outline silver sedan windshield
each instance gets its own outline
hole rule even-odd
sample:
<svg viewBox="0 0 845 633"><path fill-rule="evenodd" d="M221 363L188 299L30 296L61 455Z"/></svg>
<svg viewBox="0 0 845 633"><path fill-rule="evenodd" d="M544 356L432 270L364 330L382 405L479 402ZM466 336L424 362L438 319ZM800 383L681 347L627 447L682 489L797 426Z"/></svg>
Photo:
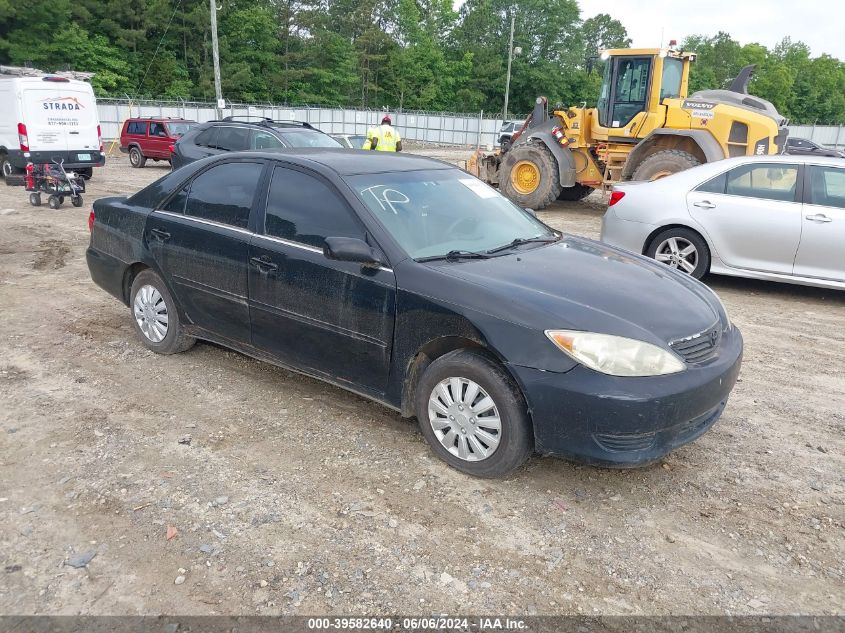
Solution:
<svg viewBox="0 0 845 633"><path fill-rule="evenodd" d="M358 196L409 255L414 259L442 256L454 251L481 253L507 245L514 241L556 237L551 229L487 185L460 170L454 169L383 173L354 176L347 179Z"/></svg>

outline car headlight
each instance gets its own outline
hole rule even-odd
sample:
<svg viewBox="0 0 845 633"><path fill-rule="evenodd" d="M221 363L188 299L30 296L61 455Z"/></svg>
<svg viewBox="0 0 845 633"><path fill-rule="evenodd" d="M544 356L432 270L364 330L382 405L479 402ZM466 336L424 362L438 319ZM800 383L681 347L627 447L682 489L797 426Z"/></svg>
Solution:
<svg viewBox="0 0 845 633"><path fill-rule="evenodd" d="M562 330L548 330L544 333L557 347L578 362L592 369L609 375L630 377L639 376L656 376L682 372L686 367L683 361L670 351L642 341L615 336L582 331Z"/></svg>

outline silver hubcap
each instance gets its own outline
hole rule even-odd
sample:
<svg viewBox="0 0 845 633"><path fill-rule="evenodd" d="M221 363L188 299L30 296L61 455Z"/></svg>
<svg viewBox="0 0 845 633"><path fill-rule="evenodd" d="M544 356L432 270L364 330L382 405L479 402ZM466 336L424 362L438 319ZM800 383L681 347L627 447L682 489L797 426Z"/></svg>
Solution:
<svg viewBox="0 0 845 633"><path fill-rule="evenodd" d="M690 274L696 269L699 259L699 255L695 246L687 240L681 237L670 237L659 244L655 253L655 259L674 268L679 269Z"/></svg>
<svg viewBox="0 0 845 633"><path fill-rule="evenodd" d="M491 456L498 448L501 438L501 421L496 404L483 388L472 380L452 376L442 381L435 387L430 396L428 406L429 421L436 437L445 449L454 455L465 461L481 461Z"/></svg>
<svg viewBox="0 0 845 633"><path fill-rule="evenodd" d="M154 287L150 285L144 285L139 290L135 297L133 305L134 316L139 327L146 338L152 342L157 343L161 342L167 334L168 328L168 310L165 302L160 292Z"/></svg>
<svg viewBox="0 0 845 633"><path fill-rule="evenodd" d="M130 157L132 164L138 164L140 160L140 154L137 150L133 148L130 153Z"/></svg>

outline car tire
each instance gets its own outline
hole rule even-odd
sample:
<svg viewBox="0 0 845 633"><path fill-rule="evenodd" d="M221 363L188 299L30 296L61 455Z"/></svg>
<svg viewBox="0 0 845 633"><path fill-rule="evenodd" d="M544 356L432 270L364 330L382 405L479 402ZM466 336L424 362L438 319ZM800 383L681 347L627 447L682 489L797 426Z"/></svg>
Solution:
<svg viewBox="0 0 845 633"><path fill-rule="evenodd" d="M570 187L563 187L558 197L558 200L565 201L579 201L585 198L595 191L595 189L591 187L577 183Z"/></svg>
<svg viewBox="0 0 845 633"><path fill-rule="evenodd" d="M518 144L505 154L500 167L500 189L510 199L521 207L537 210L544 209L557 199L561 192L560 177L556 161L550 150L540 142Z"/></svg>
<svg viewBox="0 0 845 633"><path fill-rule="evenodd" d="M139 148L134 146L129 149L129 159L131 167L136 168L142 168L145 166L146 160Z"/></svg>
<svg viewBox="0 0 845 633"><path fill-rule="evenodd" d="M29 197L29 201L32 206L36 207L41 206L42 202L41 199L40 194L36 193L30 193Z"/></svg>
<svg viewBox="0 0 845 633"><path fill-rule="evenodd" d="M184 333L176 303L161 278L151 270L147 269L140 272L132 282L129 299L130 313L133 325L143 344L153 352L167 355L186 351L195 344L196 339Z"/></svg>
<svg viewBox="0 0 845 633"><path fill-rule="evenodd" d="M534 448L533 431L524 399L519 389L501 365L479 352L464 349L447 353L431 363L421 377L416 389L415 409L421 432L439 458L458 470L478 477L491 478L502 477L512 472L529 458ZM447 406L448 398L452 396L451 405ZM494 428L498 418L498 431Z"/></svg>
<svg viewBox="0 0 845 633"><path fill-rule="evenodd" d="M0 172L7 186L19 186L25 184L24 175L24 170L13 166L7 154L0 154Z"/></svg>
<svg viewBox="0 0 845 633"><path fill-rule="evenodd" d="M686 170L701 164L700 160L690 153L680 150L662 150L651 155L641 162L635 169L632 176L633 181L651 181Z"/></svg>
<svg viewBox="0 0 845 633"><path fill-rule="evenodd" d="M61 198L55 195L50 195L48 198L48 208L55 210L59 208L61 204Z"/></svg>
<svg viewBox="0 0 845 633"><path fill-rule="evenodd" d="M652 239L646 251L646 255L656 260L680 271L688 274L697 279L701 279L709 270L711 258L709 249L705 240L695 231L681 227L674 227L661 232Z"/></svg>

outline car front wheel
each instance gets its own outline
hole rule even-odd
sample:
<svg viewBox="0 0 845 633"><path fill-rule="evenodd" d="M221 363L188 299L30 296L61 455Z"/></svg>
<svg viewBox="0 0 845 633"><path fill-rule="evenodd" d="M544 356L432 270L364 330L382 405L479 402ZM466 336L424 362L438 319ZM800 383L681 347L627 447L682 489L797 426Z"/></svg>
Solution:
<svg viewBox="0 0 845 633"><path fill-rule="evenodd" d="M528 459L534 447L532 428L522 394L502 367L486 356L471 350L456 350L435 360L426 370L420 380L416 394L416 412L421 431L438 457L457 469L475 476L492 478L506 476Z"/></svg>
<svg viewBox="0 0 845 633"><path fill-rule="evenodd" d="M185 351L195 344L195 339L184 334L175 302L160 277L151 270L144 270L135 277L130 292L130 307L134 326L143 343L148 349L161 354L172 354Z"/></svg>
<svg viewBox="0 0 845 633"><path fill-rule="evenodd" d="M707 244L699 234L689 229L679 227L665 230L653 238L646 252L647 256L690 275L699 280L708 272L710 264L710 254Z"/></svg>

